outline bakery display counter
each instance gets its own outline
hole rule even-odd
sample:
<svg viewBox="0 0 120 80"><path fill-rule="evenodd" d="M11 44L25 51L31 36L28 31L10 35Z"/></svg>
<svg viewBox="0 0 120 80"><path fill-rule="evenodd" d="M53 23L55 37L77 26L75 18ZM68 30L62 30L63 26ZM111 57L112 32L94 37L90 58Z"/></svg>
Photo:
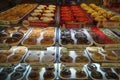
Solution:
<svg viewBox="0 0 120 80"><path fill-rule="evenodd" d="M82 28L78 28L80 29L77 28L75 29L60 29L59 32L59 42L60 46L68 48L74 49L78 48L76 49L80 48L84 48L88 46L91 46L93 43L92 39L86 29Z"/></svg>
<svg viewBox="0 0 120 80"><path fill-rule="evenodd" d="M32 28L32 29L29 33L24 39L21 43L23 46L27 46L29 48L35 48L33 49L38 48L42 48L43 49L47 47L55 45L56 41L56 28L52 27L42 28L35 27L37 28Z"/></svg>
<svg viewBox="0 0 120 80"><path fill-rule="evenodd" d="M57 6L55 5L39 5L28 15L27 16L24 20L27 21L25 20L29 21L27 23L31 26L42 26L46 27L50 25L54 25L56 22L57 8Z"/></svg>
<svg viewBox="0 0 120 80"><path fill-rule="evenodd" d="M37 7L37 4L21 4L17 5L14 7L4 12L0 13L0 25L5 25L16 24L20 22L21 19L22 21L22 17L23 18L36 7Z"/></svg>
<svg viewBox="0 0 120 80"><path fill-rule="evenodd" d="M0 33L0 47L3 48L9 48L10 46L14 46L15 45L16 46L20 44L21 42L29 32L31 29L31 28L20 26L16 26L18 27L12 27L4 28Z"/></svg>

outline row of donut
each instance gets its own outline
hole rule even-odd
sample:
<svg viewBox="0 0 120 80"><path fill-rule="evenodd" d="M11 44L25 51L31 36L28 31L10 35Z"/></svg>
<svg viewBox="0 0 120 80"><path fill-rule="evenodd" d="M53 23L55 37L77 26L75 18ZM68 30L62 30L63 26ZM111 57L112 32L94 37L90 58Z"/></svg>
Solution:
<svg viewBox="0 0 120 80"><path fill-rule="evenodd" d="M106 79L119 80L120 78L120 68L118 67L109 67L111 66L105 67L103 65L103 67L98 64L95 63L83 65L84 66L79 65L67 64L42 64L38 66L33 66L28 64L22 63L17 65L12 66L2 67L0 69L0 79L4 80L8 79L7 80L25 79L23 80L48 80L63 79L63 80L70 79L75 79L80 80L80 79L84 80L89 79L99 79L104 80L102 79L108 80Z"/></svg>
<svg viewBox="0 0 120 80"><path fill-rule="evenodd" d="M20 26L18 27L11 27L3 29L0 33L0 43L1 43L0 45L4 44L11 45L19 45L21 43L22 45L32 47L33 45L36 46L51 46L55 44L56 42L56 38L58 38L59 42L60 45L63 46L72 45L72 47L74 43L74 46L81 45L79 46L85 45L87 48L87 46L91 46L92 44L99 45L112 44L110 45L115 44L119 44L120 42L120 29L118 28L111 29L103 28L92 27L88 29L83 28L77 29L78 28L74 29L64 29L60 28L58 31L58 29L53 27L41 28L32 28L31 26L31 28Z"/></svg>
<svg viewBox="0 0 120 80"><path fill-rule="evenodd" d="M14 46L8 50L0 50L0 57L3 59L0 59L0 63L6 64L7 63L18 63L22 62L31 64L38 63L38 64L45 63L52 63L56 62L65 63L80 63L87 64L92 62L105 63L105 62L108 63L108 62L110 63L114 63L118 62L119 64L120 60L120 49L114 49L110 50L104 49L101 47L87 47L86 49L82 50L68 50L68 49L63 47L59 47L59 49L56 48L58 47L49 47L45 48L48 50L28 50L28 48L23 46L20 46L16 47Z"/></svg>

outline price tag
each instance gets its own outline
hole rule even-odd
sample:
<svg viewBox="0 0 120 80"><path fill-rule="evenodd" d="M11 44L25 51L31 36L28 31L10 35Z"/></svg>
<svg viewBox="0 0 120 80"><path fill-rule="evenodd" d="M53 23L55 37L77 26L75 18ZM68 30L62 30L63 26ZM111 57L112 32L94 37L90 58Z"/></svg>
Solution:
<svg viewBox="0 0 120 80"><path fill-rule="evenodd" d="M114 28L117 27L115 28L120 27L120 22L103 22L103 27L110 28Z"/></svg>
<svg viewBox="0 0 120 80"><path fill-rule="evenodd" d="M30 24L30 26L37 26L48 27L50 23L48 22L29 22Z"/></svg>
<svg viewBox="0 0 120 80"><path fill-rule="evenodd" d="M65 24L66 28L80 28L84 27L85 23L81 22L82 23L78 22L80 23L67 23Z"/></svg>

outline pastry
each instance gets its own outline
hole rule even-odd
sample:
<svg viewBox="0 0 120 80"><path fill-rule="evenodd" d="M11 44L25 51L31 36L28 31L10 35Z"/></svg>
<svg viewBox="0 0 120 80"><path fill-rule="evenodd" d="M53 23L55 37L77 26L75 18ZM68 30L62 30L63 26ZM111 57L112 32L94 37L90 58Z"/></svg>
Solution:
<svg viewBox="0 0 120 80"><path fill-rule="evenodd" d="M17 62L21 61L22 57L22 55L16 54L12 55L12 56L8 58L8 62Z"/></svg>
<svg viewBox="0 0 120 80"><path fill-rule="evenodd" d="M16 68L15 71L18 72L25 72L26 71L26 67L25 66L23 67L24 66L20 66Z"/></svg>
<svg viewBox="0 0 120 80"><path fill-rule="evenodd" d="M13 31L14 33L16 29L13 27L8 27L10 28L5 28L5 30L4 31L9 34L13 33Z"/></svg>
<svg viewBox="0 0 120 80"><path fill-rule="evenodd" d="M31 16L36 17L41 15L41 13L33 12L35 13L31 13Z"/></svg>
<svg viewBox="0 0 120 80"><path fill-rule="evenodd" d="M14 53L17 54L24 55L26 53L26 49L24 48L20 48L16 49Z"/></svg>
<svg viewBox="0 0 120 80"><path fill-rule="evenodd" d="M4 43L4 39L2 38L0 38L0 44L3 44Z"/></svg>
<svg viewBox="0 0 120 80"><path fill-rule="evenodd" d="M4 54L0 54L0 63L2 63L6 62L7 58L8 57Z"/></svg>
<svg viewBox="0 0 120 80"><path fill-rule="evenodd" d="M52 65L49 66L49 65L45 67L46 72L54 72L55 70L54 66Z"/></svg>
<svg viewBox="0 0 120 80"><path fill-rule="evenodd" d="M9 37L9 34L5 32L0 32L0 38L1 38L5 39Z"/></svg>
<svg viewBox="0 0 120 80"><path fill-rule="evenodd" d="M119 80L119 77L114 73L110 71L109 71L105 73L105 77L108 79L112 79Z"/></svg>
<svg viewBox="0 0 120 80"><path fill-rule="evenodd" d="M70 63L74 60L71 58L73 57L69 56L64 55L66 56L61 56L60 59L61 62Z"/></svg>
<svg viewBox="0 0 120 80"><path fill-rule="evenodd" d="M23 26L22 26L18 28L18 31L24 30L28 30L28 28Z"/></svg>
<svg viewBox="0 0 120 80"><path fill-rule="evenodd" d="M102 74L100 72L96 71L92 71L91 74L91 76L95 79L103 79Z"/></svg>
<svg viewBox="0 0 120 80"><path fill-rule="evenodd" d="M64 78L70 78L71 74L71 72L69 68L63 68L60 72L60 76Z"/></svg>
<svg viewBox="0 0 120 80"><path fill-rule="evenodd" d="M0 72L0 79L2 80L6 80L6 79L8 75L8 73L6 72Z"/></svg>
<svg viewBox="0 0 120 80"><path fill-rule="evenodd" d="M37 71L31 71L28 78L31 80L39 80L40 79L39 72Z"/></svg>
<svg viewBox="0 0 120 80"><path fill-rule="evenodd" d="M18 4L20 5L16 5L15 7L8 10L3 13L0 13L0 20L10 21L14 21L15 19L15 21L21 19L25 14L29 12L33 9L36 8L34 7L38 5L36 4ZM14 14L14 15L13 16L13 14Z"/></svg>
<svg viewBox="0 0 120 80"><path fill-rule="evenodd" d="M22 72L15 72L11 75L10 79L13 80L22 80L23 74Z"/></svg>
<svg viewBox="0 0 120 80"><path fill-rule="evenodd" d="M103 56L99 53L92 55L92 59L95 60L99 61L104 60L104 56Z"/></svg>
<svg viewBox="0 0 120 80"><path fill-rule="evenodd" d="M56 16L52 13L45 13L41 15L48 17L51 17Z"/></svg>
<svg viewBox="0 0 120 80"><path fill-rule="evenodd" d="M40 62L40 57L37 55L28 54L30 55L26 57L28 58L25 59L25 62L29 63L30 62Z"/></svg>
<svg viewBox="0 0 120 80"><path fill-rule="evenodd" d="M6 50L2 52L4 53L4 54L8 56L9 55L13 53L12 50Z"/></svg>
<svg viewBox="0 0 120 80"><path fill-rule="evenodd" d="M10 37L12 38L7 38L7 41L6 39L5 43L10 44L16 44L19 40L19 39L15 37Z"/></svg>
<svg viewBox="0 0 120 80"><path fill-rule="evenodd" d="M23 43L23 44L30 45L36 45L37 44L37 40L33 38L28 38L24 40Z"/></svg>
<svg viewBox="0 0 120 80"><path fill-rule="evenodd" d="M50 55L44 55L42 59L42 62L45 63L54 62L54 56Z"/></svg>
<svg viewBox="0 0 120 80"><path fill-rule="evenodd" d="M112 53L111 54L107 54L106 57L107 60L116 61L120 60L119 59L119 57Z"/></svg>
<svg viewBox="0 0 120 80"><path fill-rule="evenodd" d="M61 40L61 44L65 45L68 44L74 44L74 40L65 36L62 36Z"/></svg>
<svg viewBox="0 0 120 80"><path fill-rule="evenodd" d="M107 72L112 72L111 68L101 68L102 71Z"/></svg>
<svg viewBox="0 0 120 80"><path fill-rule="evenodd" d="M55 76L53 72L45 72L43 75L44 79L46 80L50 80L54 79Z"/></svg>
<svg viewBox="0 0 120 80"><path fill-rule="evenodd" d="M77 70L76 73L76 77L79 78L86 78L87 76L85 72L80 70Z"/></svg>
<svg viewBox="0 0 120 80"><path fill-rule="evenodd" d="M12 37L14 37L20 40L20 38L21 40L24 35L22 32L16 32L12 34Z"/></svg>
<svg viewBox="0 0 120 80"><path fill-rule="evenodd" d="M5 68L1 71L3 72L7 72L8 74L13 72L14 70L14 68L12 67L4 67Z"/></svg>
<svg viewBox="0 0 120 80"><path fill-rule="evenodd" d="M52 39L42 39L40 42L41 45L53 45L54 44L54 40Z"/></svg>
<svg viewBox="0 0 120 80"><path fill-rule="evenodd" d="M39 21L39 18L37 17L28 17L28 21Z"/></svg>
<svg viewBox="0 0 120 80"><path fill-rule="evenodd" d="M41 17L41 19L40 17L41 21L50 22L54 20L52 17Z"/></svg>
<svg viewBox="0 0 120 80"><path fill-rule="evenodd" d="M89 61L87 57L85 56L78 56L75 58L75 62L78 63L88 63Z"/></svg>

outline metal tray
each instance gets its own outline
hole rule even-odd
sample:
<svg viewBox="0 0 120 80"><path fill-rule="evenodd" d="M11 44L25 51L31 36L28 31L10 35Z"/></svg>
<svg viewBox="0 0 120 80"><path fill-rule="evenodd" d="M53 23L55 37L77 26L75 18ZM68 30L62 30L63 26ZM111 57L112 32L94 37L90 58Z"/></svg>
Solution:
<svg viewBox="0 0 120 80"><path fill-rule="evenodd" d="M66 62L62 62L60 59L60 57L66 55L64 56L69 56L73 59L72 62L69 63L77 63L82 64L86 64L91 62L89 58L85 52L84 54L84 50L82 51L75 51L69 50L66 52L61 52L61 49L64 47L59 47L59 55L58 53L59 57L58 58L59 62L64 63L68 63ZM88 62L76 62L75 60L77 56L83 56L87 58L88 60Z"/></svg>
<svg viewBox="0 0 120 80"><path fill-rule="evenodd" d="M75 29L69 29L71 33L71 37L73 41L74 39L74 44L69 44L63 45L61 42L61 30L59 30L59 45L60 43L61 47L65 47L70 49L74 49L85 48L92 45L93 43L92 39L86 29L79 29L87 36L87 40L91 43L89 44L76 44L77 40L75 37L75 33L76 33Z"/></svg>
<svg viewBox="0 0 120 80"><path fill-rule="evenodd" d="M28 78L31 71L31 70L36 68L40 70L38 70L39 72L40 79L38 80L45 80L43 76L45 72L46 72L45 67L49 65L53 65L55 69L55 71L53 72L55 76L53 79L48 79L51 80L55 80L57 76L57 64L42 64L38 66L30 66L30 68L25 78L25 80L31 80Z"/></svg>
<svg viewBox="0 0 120 80"><path fill-rule="evenodd" d="M54 43L50 45L41 45L40 42L43 38L44 33L47 28L43 28L41 32L40 31L40 36L41 37L37 38L37 42L36 45L32 45L24 44L25 39L29 38L29 35L33 32L31 31L35 28L32 28L32 29L24 39L21 43L23 46L27 46L28 48L37 49L45 49L47 47L53 46L55 44L56 40L56 32L57 28L54 28L55 32L54 33L54 38L53 39Z"/></svg>

